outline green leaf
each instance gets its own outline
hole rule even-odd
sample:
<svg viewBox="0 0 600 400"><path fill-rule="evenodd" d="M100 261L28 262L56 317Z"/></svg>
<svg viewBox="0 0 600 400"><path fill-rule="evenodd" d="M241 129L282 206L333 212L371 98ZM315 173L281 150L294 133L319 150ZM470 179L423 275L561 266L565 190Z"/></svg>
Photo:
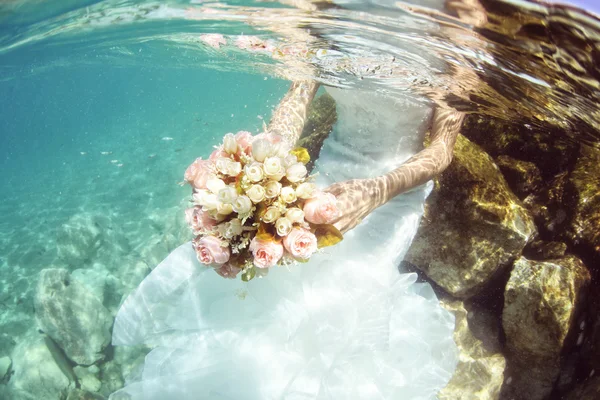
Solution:
<svg viewBox="0 0 600 400"><path fill-rule="evenodd" d="M336 244L343 240L343 235L335 226L327 224L321 225L315 225L315 229L314 233L317 238L317 244L318 248L321 248L335 245Z"/></svg>
<svg viewBox="0 0 600 400"><path fill-rule="evenodd" d="M296 156L298 161L304 164L306 164L310 161L310 157L309 153L307 149L302 147L297 147L292 150L291 149L291 154L295 155Z"/></svg>
<svg viewBox="0 0 600 400"><path fill-rule="evenodd" d="M241 277L242 281L247 282L251 280L255 277L256 273L255 268L253 267L248 269L242 273Z"/></svg>

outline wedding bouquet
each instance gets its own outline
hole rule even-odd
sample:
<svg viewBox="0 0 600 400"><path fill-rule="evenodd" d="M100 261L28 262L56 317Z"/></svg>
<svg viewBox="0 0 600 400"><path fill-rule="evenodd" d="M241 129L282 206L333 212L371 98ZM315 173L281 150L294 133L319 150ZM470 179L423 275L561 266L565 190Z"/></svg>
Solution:
<svg viewBox="0 0 600 400"><path fill-rule="evenodd" d="M258 275L262 276L273 266L307 261L318 248L335 244L342 239L342 235L331 223L339 217L335 195L318 191L305 165L311 160L305 148L288 148L280 136L264 133L255 136L243 130L236 134L228 133L207 160L197 159L187 168L184 178L193 188L192 202L194 206L186 210L186 219L196 237L192 242L199 261L208 267L212 267L223 277L234 278L241 272L241 280L248 281Z"/></svg>

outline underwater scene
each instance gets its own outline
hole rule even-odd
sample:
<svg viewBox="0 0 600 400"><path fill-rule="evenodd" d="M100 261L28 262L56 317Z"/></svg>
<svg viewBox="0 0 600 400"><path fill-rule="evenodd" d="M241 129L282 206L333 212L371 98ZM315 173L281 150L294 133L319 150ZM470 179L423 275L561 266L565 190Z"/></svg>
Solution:
<svg viewBox="0 0 600 400"><path fill-rule="evenodd" d="M166 0L3 0L0 9L0 400L140 399L241 400L493 400L600 399L600 6L593 0L546 2L518 0Z"/></svg>

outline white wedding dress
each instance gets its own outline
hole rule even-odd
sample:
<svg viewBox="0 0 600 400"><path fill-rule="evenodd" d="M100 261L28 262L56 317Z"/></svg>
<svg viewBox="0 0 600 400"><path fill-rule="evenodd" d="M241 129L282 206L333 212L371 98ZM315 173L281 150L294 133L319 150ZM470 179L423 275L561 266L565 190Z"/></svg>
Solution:
<svg viewBox="0 0 600 400"><path fill-rule="evenodd" d="M189 242L177 248L148 276L123 304L117 316L113 333L113 345L134 345L143 343L154 347L147 357L139 380L112 395L109 399L178 400L415 400L435 399L437 392L448 383L459 357L453 339L454 317L441 307L430 285L416 282L416 273L399 273L398 267L416 231L430 185L425 185L395 198L377 210L346 235L342 242L317 254L306 264L273 268L267 277L246 282L222 278L199 264ZM371 94L331 89L338 106L338 124L322 150L318 165L318 181L323 187L337 181L374 176L393 169L421 149L423 133L431 116L431 108L406 98L395 100Z"/></svg>

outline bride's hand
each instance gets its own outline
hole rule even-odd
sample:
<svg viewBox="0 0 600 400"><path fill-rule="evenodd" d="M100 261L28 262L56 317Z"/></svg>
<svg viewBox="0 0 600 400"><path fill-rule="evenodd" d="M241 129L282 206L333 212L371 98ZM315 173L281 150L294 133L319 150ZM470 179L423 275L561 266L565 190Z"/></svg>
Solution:
<svg viewBox="0 0 600 400"><path fill-rule="evenodd" d="M383 195L380 183L378 179L355 179L336 183L328 187L324 191L335 195L341 215L333 224L337 228L343 233L353 228L357 225L368 215L383 203Z"/></svg>

